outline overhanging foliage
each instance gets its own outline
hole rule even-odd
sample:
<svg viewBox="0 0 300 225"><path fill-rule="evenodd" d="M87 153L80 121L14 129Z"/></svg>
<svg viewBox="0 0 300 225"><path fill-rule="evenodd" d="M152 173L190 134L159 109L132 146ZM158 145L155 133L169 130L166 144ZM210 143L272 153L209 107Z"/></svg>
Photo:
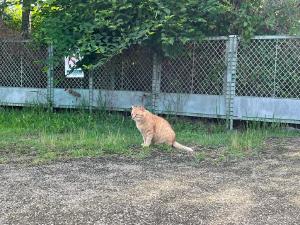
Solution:
<svg viewBox="0 0 300 225"><path fill-rule="evenodd" d="M168 55L174 43L183 44L191 40L200 40L206 35L225 33L226 29L222 21L222 17L229 11L231 5L215 0L202 1L188 0L180 0L176 1L166 0L119 1L113 0L90 0L86 1L76 0L71 1L67 0L54 0L44 4L40 10L40 15L41 20L36 33L36 37L41 40L51 43L55 46L56 54L60 56L76 52L85 56L84 60L81 64L100 64L114 55L134 44L142 44L154 46L157 51L162 51Z"/></svg>
<svg viewBox="0 0 300 225"><path fill-rule="evenodd" d="M55 48L56 57L61 58L62 56L76 53L85 56L80 63L87 68L103 63L112 57L133 45L138 44L149 46L156 51L167 55L178 49L173 46L180 46L191 40L201 40L204 36L238 34L248 39L255 34L274 34L289 33L296 34L300 29L300 18L298 0L209 0L205 1L199 0L80 0L41 0L34 8L33 25L34 35L37 40L44 43L52 43Z"/></svg>

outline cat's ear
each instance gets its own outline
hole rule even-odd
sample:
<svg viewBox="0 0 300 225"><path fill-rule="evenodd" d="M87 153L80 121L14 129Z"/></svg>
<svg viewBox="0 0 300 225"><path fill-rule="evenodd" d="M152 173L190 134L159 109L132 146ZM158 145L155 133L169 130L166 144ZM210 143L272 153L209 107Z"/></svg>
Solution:
<svg viewBox="0 0 300 225"><path fill-rule="evenodd" d="M140 108L143 112L144 111L146 110L144 106L140 106Z"/></svg>
<svg viewBox="0 0 300 225"><path fill-rule="evenodd" d="M132 109L134 109L136 107L132 105L131 108Z"/></svg>

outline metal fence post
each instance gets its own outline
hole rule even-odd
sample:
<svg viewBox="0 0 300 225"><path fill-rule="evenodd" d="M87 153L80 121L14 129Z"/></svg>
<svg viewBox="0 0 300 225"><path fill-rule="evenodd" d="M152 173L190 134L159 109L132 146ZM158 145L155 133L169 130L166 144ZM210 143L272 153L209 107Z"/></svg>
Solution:
<svg viewBox="0 0 300 225"><path fill-rule="evenodd" d="M89 112L92 113L93 105L93 75L94 71L91 71L89 74Z"/></svg>
<svg viewBox="0 0 300 225"><path fill-rule="evenodd" d="M47 98L48 108L52 111L53 111L54 101L54 93L53 76L53 47L51 44L48 48L48 62L47 79Z"/></svg>
<svg viewBox="0 0 300 225"><path fill-rule="evenodd" d="M224 83L226 88L225 93L226 117L227 119L227 128L231 130L233 129L233 120L234 100L235 92L236 76L237 56L238 41L238 37L235 35L230 35L228 41L227 40L226 52L226 56L227 66L225 83Z"/></svg>
<svg viewBox="0 0 300 225"><path fill-rule="evenodd" d="M152 86L152 109L154 113L157 113L158 111L158 102L160 90L161 76L161 61L158 57L157 53L154 53L153 56L153 69Z"/></svg>

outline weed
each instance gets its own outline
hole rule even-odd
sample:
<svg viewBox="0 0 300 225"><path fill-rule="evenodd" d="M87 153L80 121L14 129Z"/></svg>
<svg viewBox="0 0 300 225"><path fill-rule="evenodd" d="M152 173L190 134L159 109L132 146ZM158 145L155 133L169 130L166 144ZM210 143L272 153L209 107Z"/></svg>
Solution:
<svg viewBox="0 0 300 225"><path fill-rule="evenodd" d="M161 151L166 153L170 153L174 152L174 148L170 146L165 144L160 144L162 145L157 145L157 146Z"/></svg>
<svg viewBox="0 0 300 225"><path fill-rule="evenodd" d="M197 152L195 156L196 161L200 162L205 160L205 154L202 152Z"/></svg>
<svg viewBox="0 0 300 225"><path fill-rule="evenodd" d="M0 160L0 164L3 164L7 162L9 160L5 157L2 157L1 155Z"/></svg>
<svg viewBox="0 0 300 225"><path fill-rule="evenodd" d="M141 148L140 150L136 152L133 156L138 159L144 159L150 156L151 154L152 149L150 148Z"/></svg>

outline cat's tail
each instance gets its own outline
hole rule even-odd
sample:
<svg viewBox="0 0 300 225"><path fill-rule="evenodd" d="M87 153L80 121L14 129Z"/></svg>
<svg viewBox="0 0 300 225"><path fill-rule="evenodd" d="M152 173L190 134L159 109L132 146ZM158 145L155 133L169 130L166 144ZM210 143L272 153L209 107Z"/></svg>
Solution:
<svg viewBox="0 0 300 225"><path fill-rule="evenodd" d="M183 145L175 141L173 144L173 147L178 149L183 150L190 152L191 152L195 151L191 148Z"/></svg>

